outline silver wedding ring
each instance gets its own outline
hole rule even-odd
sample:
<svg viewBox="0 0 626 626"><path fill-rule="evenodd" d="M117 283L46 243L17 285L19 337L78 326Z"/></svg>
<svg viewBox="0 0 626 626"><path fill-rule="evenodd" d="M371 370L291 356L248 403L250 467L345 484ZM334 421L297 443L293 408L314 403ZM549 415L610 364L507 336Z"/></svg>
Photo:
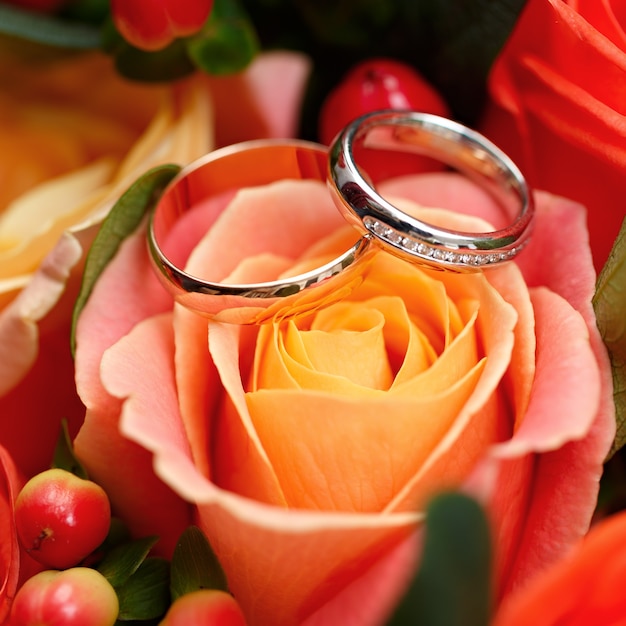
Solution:
<svg viewBox="0 0 626 626"><path fill-rule="evenodd" d="M434 115L412 112L382 111L363 116L348 125L337 137L330 148L328 186L338 208L347 220L363 235L372 237L384 249L404 259L437 268L461 271L478 270L512 260L527 244L532 228L534 209L532 196L523 175L510 158L482 135L456 122ZM362 149L405 152L423 155L442 162L476 182L493 196L506 215L509 225L499 230L477 233L452 230L435 226L403 212L380 195L369 181L367 174L359 169L357 154Z"/></svg>
<svg viewBox="0 0 626 626"><path fill-rule="evenodd" d="M355 231L355 244L341 255L311 271L286 278L249 284L231 284L212 281L182 270L183 260L168 257L168 237L175 237L174 228L182 216L208 199L230 191L234 192L249 187L266 185L283 179L310 179L326 182L328 148L311 142L284 139L249 141L216 150L182 169L166 188L156 205L148 225L148 240L150 255L160 281L178 303L201 315L221 321L240 324L260 324L276 318L286 318L313 310L322 303L327 304L343 298L362 282L368 257L375 249L369 238L360 238Z"/></svg>
<svg viewBox="0 0 626 626"><path fill-rule="evenodd" d="M314 143L289 139L249 141L217 150L183 168L163 192L149 221L148 238L150 255L162 283L178 303L206 317L237 324L258 324L308 313L345 297L363 281L369 261L378 250L383 249L411 262L437 269L457 271L477 271L512 260L527 244L532 228L534 212L532 195L521 172L505 154L483 136L458 123L438 116L413 112L381 111L358 118L341 131L329 149ZM184 270L186 259L170 258L168 241L176 237L175 227L182 216L210 198L249 187L265 185L284 179L310 179L326 182L332 199L344 218L355 227L355 244L341 255L311 271L266 282L231 284L193 275ZM439 161L474 181L491 194L501 208L508 226L488 232L468 232L446 229L424 221L399 209L380 195L358 163L360 150L380 150L423 155Z"/></svg>

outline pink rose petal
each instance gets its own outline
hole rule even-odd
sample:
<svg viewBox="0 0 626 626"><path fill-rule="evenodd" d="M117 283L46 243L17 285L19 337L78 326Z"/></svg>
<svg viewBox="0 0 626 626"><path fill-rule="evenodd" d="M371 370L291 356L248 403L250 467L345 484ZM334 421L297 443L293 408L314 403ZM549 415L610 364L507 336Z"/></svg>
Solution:
<svg viewBox="0 0 626 626"><path fill-rule="evenodd" d="M271 137L283 137L287 138L296 136L300 107L304 93L305 84L311 69L311 63L307 56L298 53L277 51L259 55L246 71L238 75L223 77L213 77L208 80L214 103L216 114L216 139L218 147L253 139Z"/></svg>
<svg viewBox="0 0 626 626"><path fill-rule="evenodd" d="M105 410L112 398L102 389L98 371L104 350L129 331L139 321L150 315L164 311L172 307L172 299L158 282L147 254L145 232L143 227L124 241L115 259L100 277L79 319L76 337L76 380L78 392L87 407ZM106 305L110 300L114 301L114 307Z"/></svg>
<svg viewBox="0 0 626 626"><path fill-rule="evenodd" d="M188 513L177 497L154 477L151 454L130 441L119 432L118 421L121 409L121 401L108 391L101 380L101 363L106 349L124 336L144 318L172 307L172 300L157 280L147 254L145 232L142 228L124 242L117 256L100 278L80 318L77 330L76 366L78 391L87 408L84 424L75 440L75 450L96 481L103 485L110 495L114 507L121 511L136 508L137 518L130 519L131 525L138 534L144 534L162 526L163 551L171 551ZM143 354L152 357L153 347L143 346ZM109 308L110 294L114 294L115 308ZM137 372L150 363L145 358ZM138 501L146 503L140 508L135 506ZM172 511L164 517L163 510Z"/></svg>

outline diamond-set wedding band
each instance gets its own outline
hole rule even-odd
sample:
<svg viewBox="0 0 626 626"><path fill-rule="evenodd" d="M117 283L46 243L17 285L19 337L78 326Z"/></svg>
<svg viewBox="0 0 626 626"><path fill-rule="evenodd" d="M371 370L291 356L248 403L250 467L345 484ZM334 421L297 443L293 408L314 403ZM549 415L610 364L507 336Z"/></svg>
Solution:
<svg viewBox="0 0 626 626"><path fill-rule="evenodd" d="M338 208L349 222L363 234L373 236L384 249L407 260L445 269L464 271L478 270L513 259L526 245L531 234L534 211L532 195L521 172L508 156L480 134L454 121L434 115L414 112L382 111L366 115L347 125L337 137L330 148L328 186ZM511 224L502 229L482 233L466 232L440 228L411 216L396 207L380 195L359 168L355 153L361 148L400 151L424 155L442 162L476 182L491 194L507 215Z"/></svg>

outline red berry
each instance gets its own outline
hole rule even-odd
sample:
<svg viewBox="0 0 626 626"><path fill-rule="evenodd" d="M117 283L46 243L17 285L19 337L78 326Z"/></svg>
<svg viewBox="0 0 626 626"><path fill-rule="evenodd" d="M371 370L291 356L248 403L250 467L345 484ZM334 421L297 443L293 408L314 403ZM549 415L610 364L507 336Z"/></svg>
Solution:
<svg viewBox="0 0 626 626"><path fill-rule="evenodd" d="M10 622L11 626L114 626L119 612L119 602L115 591L107 579L94 569L78 567L62 571L49 570L39 573L27 580L17 593L13 603Z"/></svg>
<svg viewBox="0 0 626 626"><path fill-rule="evenodd" d="M217 590L199 590L182 596L173 603L164 619L160 622L159 626L246 626L245 618L235 599L228 593Z"/></svg>
<svg viewBox="0 0 626 626"><path fill-rule="evenodd" d="M199 31L211 13L214 0L111 0L111 13L116 27L127 41L138 48L149 51L155 51L167 47L175 38L193 35Z"/></svg>
<svg viewBox="0 0 626 626"><path fill-rule="evenodd" d="M395 60L380 58L364 61L353 67L338 85L328 94L321 108L319 120L319 138L322 143L329 145L341 129L359 116L379 110L409 110L449 117L450 113L446 103L434 88L412 67L402 62ZM441 164L425 157L380 150L364 150L359 156L358 162L368 173L372 179L378 180L402 174L441 169Z"/></svg>
<svg viewBox="0 0 626 626"><path fill-rule="evenodd" d="M63 569L77 565L100 545L108 533L111 513L109 500L103 489L92 481L82 479L69 472L59 469L51 469L38 474L28 481L19 494L15 506L15 523L20 542L29 555L48 568Z"/></svg>

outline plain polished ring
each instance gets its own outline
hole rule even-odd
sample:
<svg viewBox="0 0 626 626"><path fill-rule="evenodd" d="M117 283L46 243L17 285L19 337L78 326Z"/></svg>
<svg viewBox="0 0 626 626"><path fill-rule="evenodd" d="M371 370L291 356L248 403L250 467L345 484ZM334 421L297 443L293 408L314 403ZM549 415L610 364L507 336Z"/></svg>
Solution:
<svg viewBox="0 0 626 626"><path fill-rule="evenodd" d="M508 156L480 134L459 123L434 115L414 112L380 111L360 117L343 129L331 145L329 156L329 187L335 203L345 218L363 234L371 236L386 250L404 259L434 267L461 271L478 270L513 259L527 244L532 228L534 213L533 200L524 176ZM490 193L504 210L510 225L503 229L479 233L450 230L424 222L400 210L380 195L355 163L355 151L361 148L389 150L419 154L441 161L473 180Z"/></svg>
<svg viewBox="0 0 626 626"><path fill-rule="evenodd" d="M247 187L259 186L286 179L311 179L326 182L328 154L327 148L316 143L286 139L248 141L213 151L182 169L166 188L157 203L148 224L148 242L151 259L161 282L178 303L204 316L226 322L241 324L257 324L269 321L275 316L289 317L310 311L326 303L343 298L363 280L365 264L357 261L364 261L376 250L368 238L360 238L355 231L355 244L338 257L311 271L290 277L271 281L246 284L229 284L211 281L189 274L176 264L183 265L183 261L167 257L167 240L181 216L208 199Z"/></svg>

